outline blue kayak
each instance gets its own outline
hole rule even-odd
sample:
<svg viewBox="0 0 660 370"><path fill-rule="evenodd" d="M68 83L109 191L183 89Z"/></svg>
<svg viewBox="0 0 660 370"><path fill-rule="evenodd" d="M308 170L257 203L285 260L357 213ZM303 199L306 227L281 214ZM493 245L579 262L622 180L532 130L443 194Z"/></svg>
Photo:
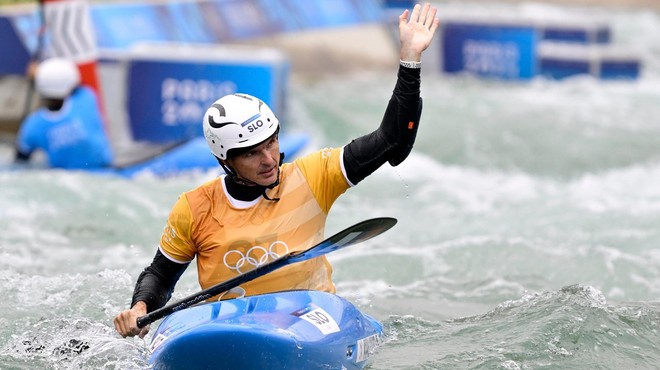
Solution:
<svg viewBox="0 0 660 370"><path fill-rule="evenodd" d="M149 363L154 370L195 369L234 369L238 370L263 369L362 369L367 363L367 359L379 343L382 335L382 326L378 321L357 309L353 304L336 295L318 291L299 290L266 294L202 304L175 312L162 321L153 335L149 350Z"/></svg>

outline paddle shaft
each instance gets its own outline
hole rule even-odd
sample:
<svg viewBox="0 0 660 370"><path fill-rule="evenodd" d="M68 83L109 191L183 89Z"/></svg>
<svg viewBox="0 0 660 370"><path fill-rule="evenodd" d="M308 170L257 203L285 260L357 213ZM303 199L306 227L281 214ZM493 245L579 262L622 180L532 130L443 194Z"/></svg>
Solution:
<svg viewBox="0 0 660 370"><path fill-rule="evenodd" d="M324 255L338 249L367 240L384 232L396 224L397 219L386 217L365 220L338 233L316 245L302 252L291 252L273 261L257 267L254 269L208 288L151 312L137 319L137 326L141 328L169 314L186 308L219 294L290 264L307 260Z"/></svg>

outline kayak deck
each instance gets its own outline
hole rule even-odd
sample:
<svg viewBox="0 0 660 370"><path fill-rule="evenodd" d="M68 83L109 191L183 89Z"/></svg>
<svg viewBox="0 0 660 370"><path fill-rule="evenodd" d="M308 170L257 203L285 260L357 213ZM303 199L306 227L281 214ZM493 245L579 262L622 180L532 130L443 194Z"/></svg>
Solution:
<svg viewBox="0 0 660 370"><path fill-rule="evenodd" d="M203 304L176 312L164 319L154 333L149 350L149 363L156 369L360 369L364 367L370 354L379 343L382 332L382 325L371 317L363 313L348 301L338 296L323 292L302 290L273 293Z"/></svg>

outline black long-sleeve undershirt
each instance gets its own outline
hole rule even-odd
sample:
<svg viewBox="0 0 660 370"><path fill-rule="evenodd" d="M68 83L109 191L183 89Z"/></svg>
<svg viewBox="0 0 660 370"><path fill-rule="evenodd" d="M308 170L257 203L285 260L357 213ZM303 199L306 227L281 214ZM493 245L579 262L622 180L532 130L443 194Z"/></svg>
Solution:
<svg viewBox="0 0 660 370"><path fill-rule="evenodd" d="M420 96L420 69L413 69L400 66L398 74L397 82L381 123L378 129L371 133L355 139L344 148L344 163L348 179L352 184L356 184L371 174L387 161L393 166L397 166L408 156L414 143L421 115L422 105L422 100Z"/></svg>
<svg viewBox="0 0 660 370"><path fill-rule="evenodd" d="M174 262L170 260L158 250L150 266L146 267L139 276L134 290L131 307L141 300L147 304L147 313L164 306L171 297L172 293L177 282L187 267L188 263L183 264Z"/></svg>

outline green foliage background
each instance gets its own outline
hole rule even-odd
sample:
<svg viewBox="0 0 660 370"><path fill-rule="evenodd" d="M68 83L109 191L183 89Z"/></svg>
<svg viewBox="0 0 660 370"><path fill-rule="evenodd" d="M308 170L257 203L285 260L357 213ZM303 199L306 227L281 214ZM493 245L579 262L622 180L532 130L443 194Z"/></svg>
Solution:
<svg viewBox="0 0 660 370"><path fill-rule="evenodd" d="M23 4L36 3L36 1L34 0L0 0L0 6L6 5Z"/></svg>

